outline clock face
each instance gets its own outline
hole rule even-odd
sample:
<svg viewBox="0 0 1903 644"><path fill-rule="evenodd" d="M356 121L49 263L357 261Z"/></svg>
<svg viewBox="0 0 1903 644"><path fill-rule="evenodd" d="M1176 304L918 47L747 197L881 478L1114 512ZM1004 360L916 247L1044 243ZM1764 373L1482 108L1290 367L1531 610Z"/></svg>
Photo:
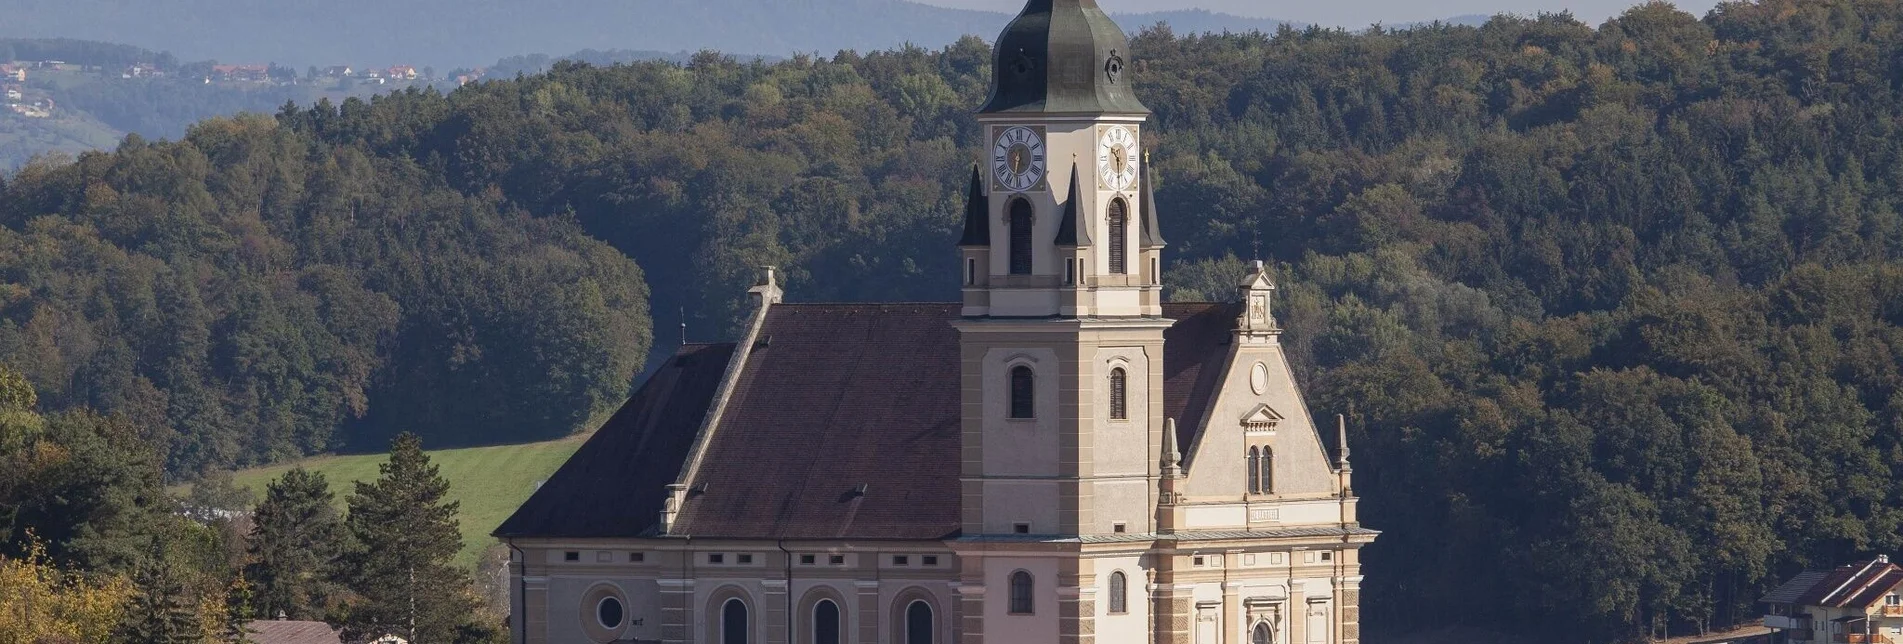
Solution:
<svg viewBox="0 0 1903 644"><path fill-rule="evenodd" d="M1103 189L1113 191L1123 191L1135 184L1137 177L1137 166L1138 146L1135 134L1123 126L1113 126L1103 131L1098 144L1098 163L1100 184Z"/></svg>
<svg viewBox="0 0 1903 644"><path fill-rule="evenodd" d="M998 185L1010 191L1025 191L1040 185L1046 175L1046 149L1039 133L1031 128L1022 126L1012 126L1000 131L994 145L994 164L993 177Z"/></svg>

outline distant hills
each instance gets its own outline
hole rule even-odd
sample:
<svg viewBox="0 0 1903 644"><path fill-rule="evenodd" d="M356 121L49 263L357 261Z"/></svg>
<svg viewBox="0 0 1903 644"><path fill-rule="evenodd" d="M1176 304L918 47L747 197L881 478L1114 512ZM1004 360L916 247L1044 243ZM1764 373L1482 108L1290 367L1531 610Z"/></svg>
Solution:
<svg viewBox="0 0 1903 644"><path fill-rule="evenodd" d="M251 0L14 0L0 28L0 37L67 37L130 43L171 52L182 60L214 59L229 63L275 63L296 67L334 64L472 66L528 52L559 53L589 49L675 52L714 49L729 53L782 56L798 52L830 54L840 49L873 50L912 44L937 48L970 33L991 39L1010 18L1006 13L940 7L901 0L548 0L531 3L511 0L292 0L258 2ZM1128 30L1165 22L1178 32L1273 30L1283 21L1191 10L1118 15L1117 20Z"/></svg>

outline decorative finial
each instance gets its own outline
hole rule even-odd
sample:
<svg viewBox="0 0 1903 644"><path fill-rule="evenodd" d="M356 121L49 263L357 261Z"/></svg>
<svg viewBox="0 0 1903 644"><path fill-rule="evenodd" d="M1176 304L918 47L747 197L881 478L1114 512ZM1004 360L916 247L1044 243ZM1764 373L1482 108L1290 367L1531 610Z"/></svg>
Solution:
<svg viewBox="0 0 1903 644"><path fill-rule="evenodd" d="M1338 468L1346 468L1349 463L1349 457L1350 451L1348 446L1345 425L1345 415L1338 413Z"/></svg>
<svg viewBox="0 0 1903 644"><path fill-rule="evenodd" d="M1165 477L1178 477L1182 474L1181 465L1181 456L1178 445L1175 420L1167 417L1164 422L1163 433L1163 452L1161 466Z"/></svg>
<svg viewBox="0 0 1903 644"><path fill-rule="evenodd" d="M687 326L685 315L684 306L679 309L679 320L680 342L683 346L688 343Z"/></svg>

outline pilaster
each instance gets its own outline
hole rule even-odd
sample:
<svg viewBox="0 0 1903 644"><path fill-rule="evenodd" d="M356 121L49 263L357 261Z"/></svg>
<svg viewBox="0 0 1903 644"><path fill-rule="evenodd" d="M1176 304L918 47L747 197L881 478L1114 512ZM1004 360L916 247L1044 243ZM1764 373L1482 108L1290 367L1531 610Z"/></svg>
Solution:
<svg viewBox="0 0 1903 644"><path fill-rule="evenodd" d="M967 581L955 587L957 611L959 622L957 638L958 644L984 644L984 606L986 587L982 584Z"/></svg>
<svg viewBox="0 0 1903 644"><path fill-rule="evenodd" d="M882 641L879 636L879 621L882 614L879 595L880 583L876 581L855 581L857 610L853 611L857 614L856 624L859 631L857 642L877 642Z"/></svg>
<svg viewBox="0 0 1903 644"><path fill-rule="evenodd" d="M762 638L766 643L784 641L789 632L788 595L789 591L787 579L762 579L760 583L763 593L759 610Z"/></svg>
<svg viewBox="0 0 1903 644"><path fill-rule="evenodd" d="M696 582L692 579L658 579L657 583L659 594L661 621L660 637L662 644L686 644L691 641L693 630L693 611L692 606Z"/></svg>

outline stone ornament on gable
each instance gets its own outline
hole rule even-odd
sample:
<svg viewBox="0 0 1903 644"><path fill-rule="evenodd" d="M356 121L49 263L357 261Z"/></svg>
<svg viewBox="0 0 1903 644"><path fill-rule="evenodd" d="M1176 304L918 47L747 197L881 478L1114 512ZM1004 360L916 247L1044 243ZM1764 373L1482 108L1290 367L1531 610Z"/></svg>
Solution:
<svg viewBox="0 0 1903 644"><path fill-rule="evenodd" d="M1241 421L1246 434L1252 434L1273 433L1280 421L1284 420L1284 416L1266 404L1258 404L1249 413L1245 415Z"/></svg>

